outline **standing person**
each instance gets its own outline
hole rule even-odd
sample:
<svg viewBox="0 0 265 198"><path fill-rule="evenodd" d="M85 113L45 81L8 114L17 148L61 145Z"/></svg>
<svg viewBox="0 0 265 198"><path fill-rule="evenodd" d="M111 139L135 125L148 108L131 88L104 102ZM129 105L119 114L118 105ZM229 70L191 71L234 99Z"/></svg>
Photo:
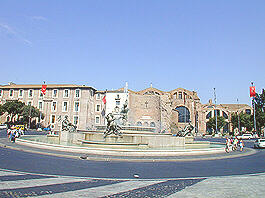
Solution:
<svg viewBox="0 0 265 198"><path fill-rule="evenodd" d="M227 136L226 141L226 145L225 150L228 154L230 150L230 146L231 142L229 138Z"/></svg>
<svg viewBox="0 0 265 198"><path fill-rule="evenodd" d="M8 139L10 139L11 131L10 127L9 129L8 127L7 132Z"/></svg>
<svg viewBox="0 0 265 198"><path fill-rule="evenodd" d="M239 141L240 151L243 151L244 145L244 143L242 139Z"/></svg>
<svg viewBox="0 0 265 198"><path fill-rule="evenodd" d="M237 149L238 144L238 140L236 136L233 142L233 150L236 151Z"/></svg>
<svg viewBox="0 0 265 198"><path fill-rule="evenodd" d="M10 140L11 142L15 143L16 133L16 129L14 129L11 131Z"/></svg>
<svg viewBox="0 0 265 198"><path fill-rule="evenodd" d="M22 129L23 128L19 128L18 133L19 131L19 136L22 135L24 135L24 133Z"/></svg>

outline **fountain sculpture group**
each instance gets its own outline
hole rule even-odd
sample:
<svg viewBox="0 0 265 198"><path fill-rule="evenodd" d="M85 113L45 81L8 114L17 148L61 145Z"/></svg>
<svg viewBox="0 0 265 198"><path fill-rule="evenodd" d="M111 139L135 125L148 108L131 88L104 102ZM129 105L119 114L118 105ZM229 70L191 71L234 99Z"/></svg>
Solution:
<svg viewBox="0 0 265 198"><path fill-rule="evenodd" d="M64 141L69 143L78 144L82 144L88 146L96 146L100 147L113 146L127 147L129 146L137 148L160 148L180 146L185 146L186 143L193 143L193 137L190 137L194 128L191 124L187 125L184 129L180 130L177 134L165 133L162 134L153 132L154 129L150 130L151 127L146 127L128 126L128 103L127 99L120 111L113 111L112 113L108 113L106 117L107 124L105 130L77 131L75 126L71 123L69 121L66 115L62 121L62 129L60 133L60 141Z"/></svg>

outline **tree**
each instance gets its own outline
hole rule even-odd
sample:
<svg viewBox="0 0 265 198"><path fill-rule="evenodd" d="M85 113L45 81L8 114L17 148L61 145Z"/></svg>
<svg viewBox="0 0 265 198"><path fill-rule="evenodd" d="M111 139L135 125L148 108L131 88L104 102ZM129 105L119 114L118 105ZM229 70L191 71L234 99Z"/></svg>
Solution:
<svg viewBox="0 0 265 198"><path fill-rule="evenodd" d="M261 128L265 126L265 90L263 89L261 94L256 94L256 98L255 96L253 100L253 104L255 107L255 113L256 121L257 131L259 134L259 136L261 132Z"/></svg>
<svg viewBox="0 0 265 198"><path fill-rule="evenodd" d="M246 113L240 112L239 115L236 113L232 113L231 117L231 121L233 129L238 128L238 119L239 117L240 128L243 127L245 127L247 131L252 131L253 127L254 123L253 125L253 120L254 120L252 115Z"/></svg>
<svg viewBox="0 0 265 198"><path fill-rule="evenodd" d="M2 104L0 104L0 116L4 114L5 112L4 108Z"/></svg>
<svg viewBox="0 0 265 198"><path fill-rule="evenodd" d="M225 118L221 116L217 116L217 130L221 131L219 130L222 129L227 123L225 120ZM207 123L207 127L211 128L212 130L213 128L213 134L215 130L215 134L216 132L216 117L212 117L212 119L211 117Z"/></svg>
<svg viewBox="0 0 265 198"><path fill-rule="evenodd" d="M2 109L3 107L3 111L8 113L11 119L11 123L12 122L15 116L16 116L17 114L18 118L23 110L23 108L25 105L24 103L16 100L12 101L7 101L4 105L3 103Z"/></svg>
<svg viewBox="0 0 265 198"><path fill-rule="evenodd" d="M40 116L40 112L38 108L37 110L37 108L30 105L25 105L23 108L22 113L21 111L21 116L23 116L21 122L22 120L23 124L27 124L27 123L31 122L31 118L41 117ZM42 115L42 120L44 117L42 113Z"/></svg>

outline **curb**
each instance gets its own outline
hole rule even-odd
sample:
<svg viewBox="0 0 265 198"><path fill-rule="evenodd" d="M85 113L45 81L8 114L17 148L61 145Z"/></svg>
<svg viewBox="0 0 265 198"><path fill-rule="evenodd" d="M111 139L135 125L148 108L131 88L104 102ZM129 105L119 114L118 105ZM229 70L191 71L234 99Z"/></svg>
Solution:
<svg viewBox="0 0 265 198"><path fill-rule="evenodd" d="M166 162L164 161L170 162L191 161L210 160L227 159L246 156L255 154L256 152L254 149L248 148L245 149L247 152L230 155L224 152L216 153L200 153L189 155L187 155L192 153L182 153L182 155L178 155L170 156L163 158L163 155L158 156L144 156L116 155L100 155L93 153L80 153L80 147L78 151L71 153L79 153L80 155L76 155L56 153L49 152L49 150L64 152L69 148L67 146L63 146L63 150L52 149L52 147L46 147L41 144L41 148L36 146L36 142L33 146L29 142L25 144L21 141L17 138L18 145L20 145L24 148L18 148L15 146L4 144L0 142L0 147L21 151L26 152L53 156L70 158L77 159L96 161L124 161L129 162L127 161L138 162ZM32 147L40 149L42 151L31 150ZM218 154L221 156L212 156ZM191 158L183 158L187 156ZM142 158L136 158L138 157L144 157ZM177 158L171 158L175 156ZM92 155L94 156L89 156L89 154ZM150 157L146 159L145 157Z"/></svg>

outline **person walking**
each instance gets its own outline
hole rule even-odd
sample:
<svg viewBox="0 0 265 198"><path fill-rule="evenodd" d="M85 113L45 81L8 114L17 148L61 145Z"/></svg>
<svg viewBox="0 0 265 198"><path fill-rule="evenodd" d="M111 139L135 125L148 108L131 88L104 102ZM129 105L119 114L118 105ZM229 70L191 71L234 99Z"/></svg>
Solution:
<svg viewBox="0 0 265 198"><path fill-rule="evenodd" d="M242 139L239 141L240 151L242 152L244 147L244 143Z"/></svg>
<svg viewBox="0 0 265 198"><path fill-rule="evenodd" d="M238 143L238 139L239 138L235 137L233 143L233 151L236 151L237 149Z"/></svg>
<svg viewBox="0 0 265 198"><path fill-rule="evenodd" d="M226 141L226 145L225 150L228 154L230 151L231 141L227 136Z"/></svg>
<svg viewBox="0 0 265 198"><path fill-rule="evenodd" d="M14 143L15 143L16 131L16 129L13 129L11 132L10 137L10 141Z"/></svg>

